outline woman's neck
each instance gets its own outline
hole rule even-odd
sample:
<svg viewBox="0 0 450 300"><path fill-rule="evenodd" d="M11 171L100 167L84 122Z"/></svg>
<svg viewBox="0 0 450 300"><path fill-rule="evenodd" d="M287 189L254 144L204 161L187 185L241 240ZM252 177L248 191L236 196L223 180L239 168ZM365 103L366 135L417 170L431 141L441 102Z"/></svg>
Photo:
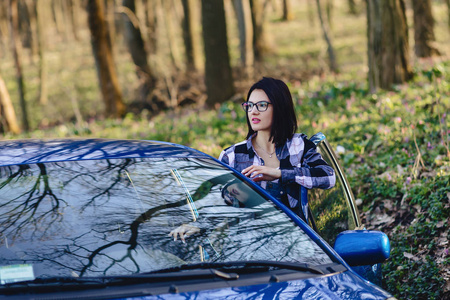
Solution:
<svg viewBox="0 0 450 300"><path fill-rule="evenodd" d="M256 145L256 146L261 148L267 152L273 152L275 149L275 144L274 146L273 142L269 141L270 137L270 133L268 132L262 131L258 131L257 135L253 138L255 139L253 140Z"/></svg>

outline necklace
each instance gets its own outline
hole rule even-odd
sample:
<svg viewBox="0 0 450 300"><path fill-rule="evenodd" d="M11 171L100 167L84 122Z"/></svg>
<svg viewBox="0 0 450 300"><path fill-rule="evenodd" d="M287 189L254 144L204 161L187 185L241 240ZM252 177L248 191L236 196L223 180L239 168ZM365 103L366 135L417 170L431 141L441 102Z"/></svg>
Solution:
<svg viewBox="0 0 450 300"><path fill-rule="evenodd" d="M265 152L265 153L269 155L270 158L272 158L273 154L277 151L275 150L271 153L268 152L257 143L255 142L258 147L259 148Z"/></svg>

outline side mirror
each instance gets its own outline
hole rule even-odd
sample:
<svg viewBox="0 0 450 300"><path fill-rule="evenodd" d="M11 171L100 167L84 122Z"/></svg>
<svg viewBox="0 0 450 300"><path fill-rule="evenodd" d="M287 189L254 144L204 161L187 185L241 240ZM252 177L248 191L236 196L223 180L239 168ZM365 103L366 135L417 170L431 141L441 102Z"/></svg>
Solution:
<svg viewBox="0 0 450 300"><path fill-rule="evenodd" d="M338 235L335 241L334 248L337 253L351 266L358 266L371 265L383 262L390 257L390 244L389 239L385 233L379 231L359 230L350 230L342 232Z"/></svg>

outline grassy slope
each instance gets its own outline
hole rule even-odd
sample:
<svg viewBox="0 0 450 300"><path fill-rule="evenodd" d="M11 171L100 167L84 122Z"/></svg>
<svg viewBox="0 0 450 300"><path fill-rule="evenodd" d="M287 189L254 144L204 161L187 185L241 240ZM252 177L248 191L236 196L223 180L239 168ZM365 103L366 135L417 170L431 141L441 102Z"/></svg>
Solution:
<svg viewBox="0 0 450 300"><path fill-rule="evenodd" d="M327 135L332 145L345 147L341 159L353 187L355 196L361 200L360 212L368 227L385 231L391 237L392 251L391 259L383 266L386 278L384 287L401 299L438 299L448 297L450 264L448 255L450 191L449 133L450 119L447 114L450 110L450 64L446 58L439 62L413 60L417 77L410 84L396 87L395 91L368 95L365 82L366 48L364 15L350 16L345 14L345 1L337 2L333 25L334 39L342 74L337 76L326 76L326 53L317 22L313 25L308 22L307 7L297 8L295 20L289 23L281 22L273 17L268 27L273 51L258 75L271 75L285 79L289 84L297 106L300 130L310 135L322 130ZM165 112L149 119L144 111L141 115L130 114L123 120L99 120L101 105L87 35L81 47L73 47L64 43L51 47L49 56L50 74L59 74L50 78L50 105L43 107L37 104L37 65L26 64L25 71L33 127L39 130L17 136L6 135L2 138L97 137L164 140L189 145L217 157L222 148L243 139L245 135L245 116L238 103L230 101L213 110L193 108ZM137 83L129 56L119 48L118 69L125 99L131 100ZM445 10L441 3L435 10L438 46L448 56L450 35L445 24ZM13 100L17 101L11 59L1 61L2 75L6 81ZM66 121L72 118L77 104L85 121L76 124ZM230 39L232 62L237 62L237 39ZM249 84L237 81L239 93L244 93Z"/></svg>

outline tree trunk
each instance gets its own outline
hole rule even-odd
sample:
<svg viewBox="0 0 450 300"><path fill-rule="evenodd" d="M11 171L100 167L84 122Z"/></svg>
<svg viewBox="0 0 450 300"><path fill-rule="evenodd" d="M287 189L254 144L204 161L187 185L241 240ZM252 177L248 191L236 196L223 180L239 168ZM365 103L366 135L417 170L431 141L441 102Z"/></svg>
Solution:
<svg viewBox="0 0 450 300"><path fill-rule="evenodd" d="M72 10L70 3L67 3L71 1L72 0L61 0L60 2L60 6L61 14L64 20L65 20L64 25L64 32L66 39L68 42L74 40L75 38L73 35L73 23L71 19L72 17L71 8Z"/></svg>
<svg viewBox="0 0 450 300"><path fill-rule="evenodd" d="M140 96L138 102L146 103L154 88L156 80L153 76L152 71L148 63L146 50L137 19L134 23L133 21L136 17L135 0L123 0L122 5L127 9L127 13L123 13L122 17L124 21L125 34L124 35L134 63L136 66L137 75L140 81ZM155 106L153 110L157 110Z"/></svg>
<svg viewBox="0 0 450 300"><path fill-rule="evenodd" d="M182 0L184 16L182 23L183 35L184 42L185 48L185 56L187 68L188 71L196 71L197 69L198 63L195 50L196 44L194 40L195 38L193 18L193 9L194 9L192 0Z"/></svg>
<svg viewBox="0 0 450 300"><path fill-rule="evenodd" d="M161 7L163 12L162 16L161 16L164 21L164 25L166 30L166 34L168 46L168 53L170 57L170 59L175 70L179 70L180 68L177 59L177 55L175 54L176 48L174 44L174 42L176 39L173 28L172 24L173 14L173 8L168 0L161 0Z"/></svg>
<svg viewBox="0 0 450 300"><path fill-rule="evenodd" d="M147 37L148 41L147 45L148 47L148 51L150 55L156 55L157 51L157 14L156 1L154 0L149 0L144 2L145 17L147 29Z"/></svg>
<svg viewBox="0 0 450 300"><path fill-rule="evenodd" d="M46 24L45 20L48 18L47 9L47 1L43 0L37 0L36 4L37 22L37 36L38 46L39 66L40 88L40 92L39 101L42 105L46 105L48 102L48 93L47 70L47 64L45 55L46 51Z"/></svg>
<svg viewBox="0 0 450 300"><path fill-rule="evenodd" d="M24 3L26 7L27 11L29 25L30 27L29 31L30 33L29 38L30 36L30 44L31 52L33 60L33 62L36 55L37 57L38 53L38 48L37 27L37 20L36 16L37 14L36 9L36 5L35 1L26 0Z"/></svg>
<svg viewBox="0 0 450 300"><path fill-rule="evenodd" d="M283 13L282 20L287 21L289 21L293 19L293 17L291 9L290 0L283 0Z"/></svg>
<svg viewBox="0 0 450 300"><path fill-rule="evenodd" d="M324 39L327 45L327 52L328 54L330 71L337 73L338 71L338 66L335 54L334 49L331 38L329 33L329 29L327 25L324 21L323 19L321 7L320 0L316 0L317 8L321 27Z"/></svg>
<svg viewBox="0 0 450 300"><path fill-rule="evenodd" d="M434 55L440 55L439 51L435 48L434 43L436 41L434 31L434 21L432 13L431 1L427 0L415 1L413 0L412 3L414 15L414 32L415 48L415 52L418 57L430 57Z"/></svg>
<svg viewBox="0 0 450 300"><path fill-rule="evenodd" d="M79 41L78 27L79 27L78 19L79 17L78 15L80 11L79 6L80 5L79 0L68 0L68 9L67 13L69 14L72 32L73 36L76 41Z"/></svg>
<svg viewBox="0 0 450 300"><path fill-rule="evenodd" d="M105 113L107 117L122 117L126 112L118 82L113 56L110 38L107 24L105 18L104 11L103 0L89 0L87 5L88 17L88 21L91 34L91 42L94 56L102 95L105 106Z"/></svg>
<svg viewBox="0 0 450 300"><path fill-rule="evenodd" d="M104 1L105 7L105 16L108 28L109 34L109 40L111 44L112 51L114 54L114 49L113 45L115 45L117 33L116 22L116 16L115 18L116 11L116 7L115 0L106 0Z"/></svg>
<svg viewBox="0 0 450 300"><path fill-rule="evenodd" d="M15 134L20 134L20 128L18 125L15 112L8 91L4 82L0 75L0 120L4 120L5 124L0 123L0 131L5 131L9 130L11 132Z"/></svg>
<svg viewBox="0 0 450 300"><path fill-rule="evenodd" d="M333 0L326 0L326 13L328 25L329 28L332 28L333 26L332 17L333 19L333 9L334 7Z"/></svg>
<svg viewBox="0 0 450 300"><path fill-rule="evenodd" d="M250 0L251 14L252 18L253 32L253 41L254 57L256 61L262 61L263 57L269 50L267 39L265 31L264 12L262 1L258 0Z"/></svg>
<svg viewBox="0 0 450 300"><path fill-rule="evenodd" d="M80 38L78 32L78 31L80 28L81 24L83 24L83 20L85 20L80 17L84 17L84 15L85 11L82 8L82 3L80 3L84 0L72 0L72 9L74 28L74 33L76 34L76 38L78 39Z"/></svg>
<svg viewBox="0 0 450 300"><path fill-rule="evenodd" d="M253 37L253 30L251 22L251 16L250 5L248 0L233 0L233 6L236 13L239 33L241 66L243 73L246 78L252 78L253 76L254 56L252 39Z"/></svg>
<svg viewBox="0 0 450 300"><path fill-rule="evenodd" d="M231 98L234 94L234 88L228 49L227 35L225 13L223 0L202 0L202 22L205 58L205 83L207 90L207 98L206 102L209 107L213 107L217 103L221 103Z"/></svg>
<svg viewBox="0 0 450 300"><path fill-rule="evenodd" d="M2 48L1 54L3 55L7 52L5 48L6 48L9 43L8 36L9 36L8 23L8 11L9 11L8 7L9 3L6 1L0 1L0 41Z"/></svg>
<svg viewBox="0 0 450 300"><path fill-rule="evenodd" d="M136 17L139 21L139 28L144 45L145 50L148 54L148 49L147 47L148 41L146 40L148 36L146 23L146 13L145 8L146 4L144 2L146 0L134 0L135 4L135 13Z"/></svg>
<svg viewBox="0 0 450 300"><path fill-rule="evenodd" d="M368 79L371 92L375 92L377 88L388 89L392 89L392 84L399 84L407 81L412 78L412 73L409 58L408 30L404 2L403 0L366 0L367 7L368 49L368 56L369 70Z"/></svg>
<svg viewBox="0 0 450 300"><path fill-rule="evenodd" d="M9 14L10 34L10 38L16 72L16 77L18 84L20 106L21 108L23 128L25 131L29 131L30 128L28 119L27 106L25 98L25 89L23 76L21 62L21 47L19 35L18 30L19 25L18 16L18 9L17 0L9 0Z"/></svg>
<svg viewBox="0 0 450 300"><path fill-rule="evenodd" d="M53 14L53 18L55 25L57 31L59 35L64 37L64 38L68 37L66 35L65 23L64 18L62 11L61 2L63 0L53 0L51 4L50 3L52 10Z"/></svg>
<svg viewBox="0 0 450 300"><path fill-rule="evenodd" d="M446 0L447 6L447 10L448 24L448 28L450 31L450 0Z"/></svg>

